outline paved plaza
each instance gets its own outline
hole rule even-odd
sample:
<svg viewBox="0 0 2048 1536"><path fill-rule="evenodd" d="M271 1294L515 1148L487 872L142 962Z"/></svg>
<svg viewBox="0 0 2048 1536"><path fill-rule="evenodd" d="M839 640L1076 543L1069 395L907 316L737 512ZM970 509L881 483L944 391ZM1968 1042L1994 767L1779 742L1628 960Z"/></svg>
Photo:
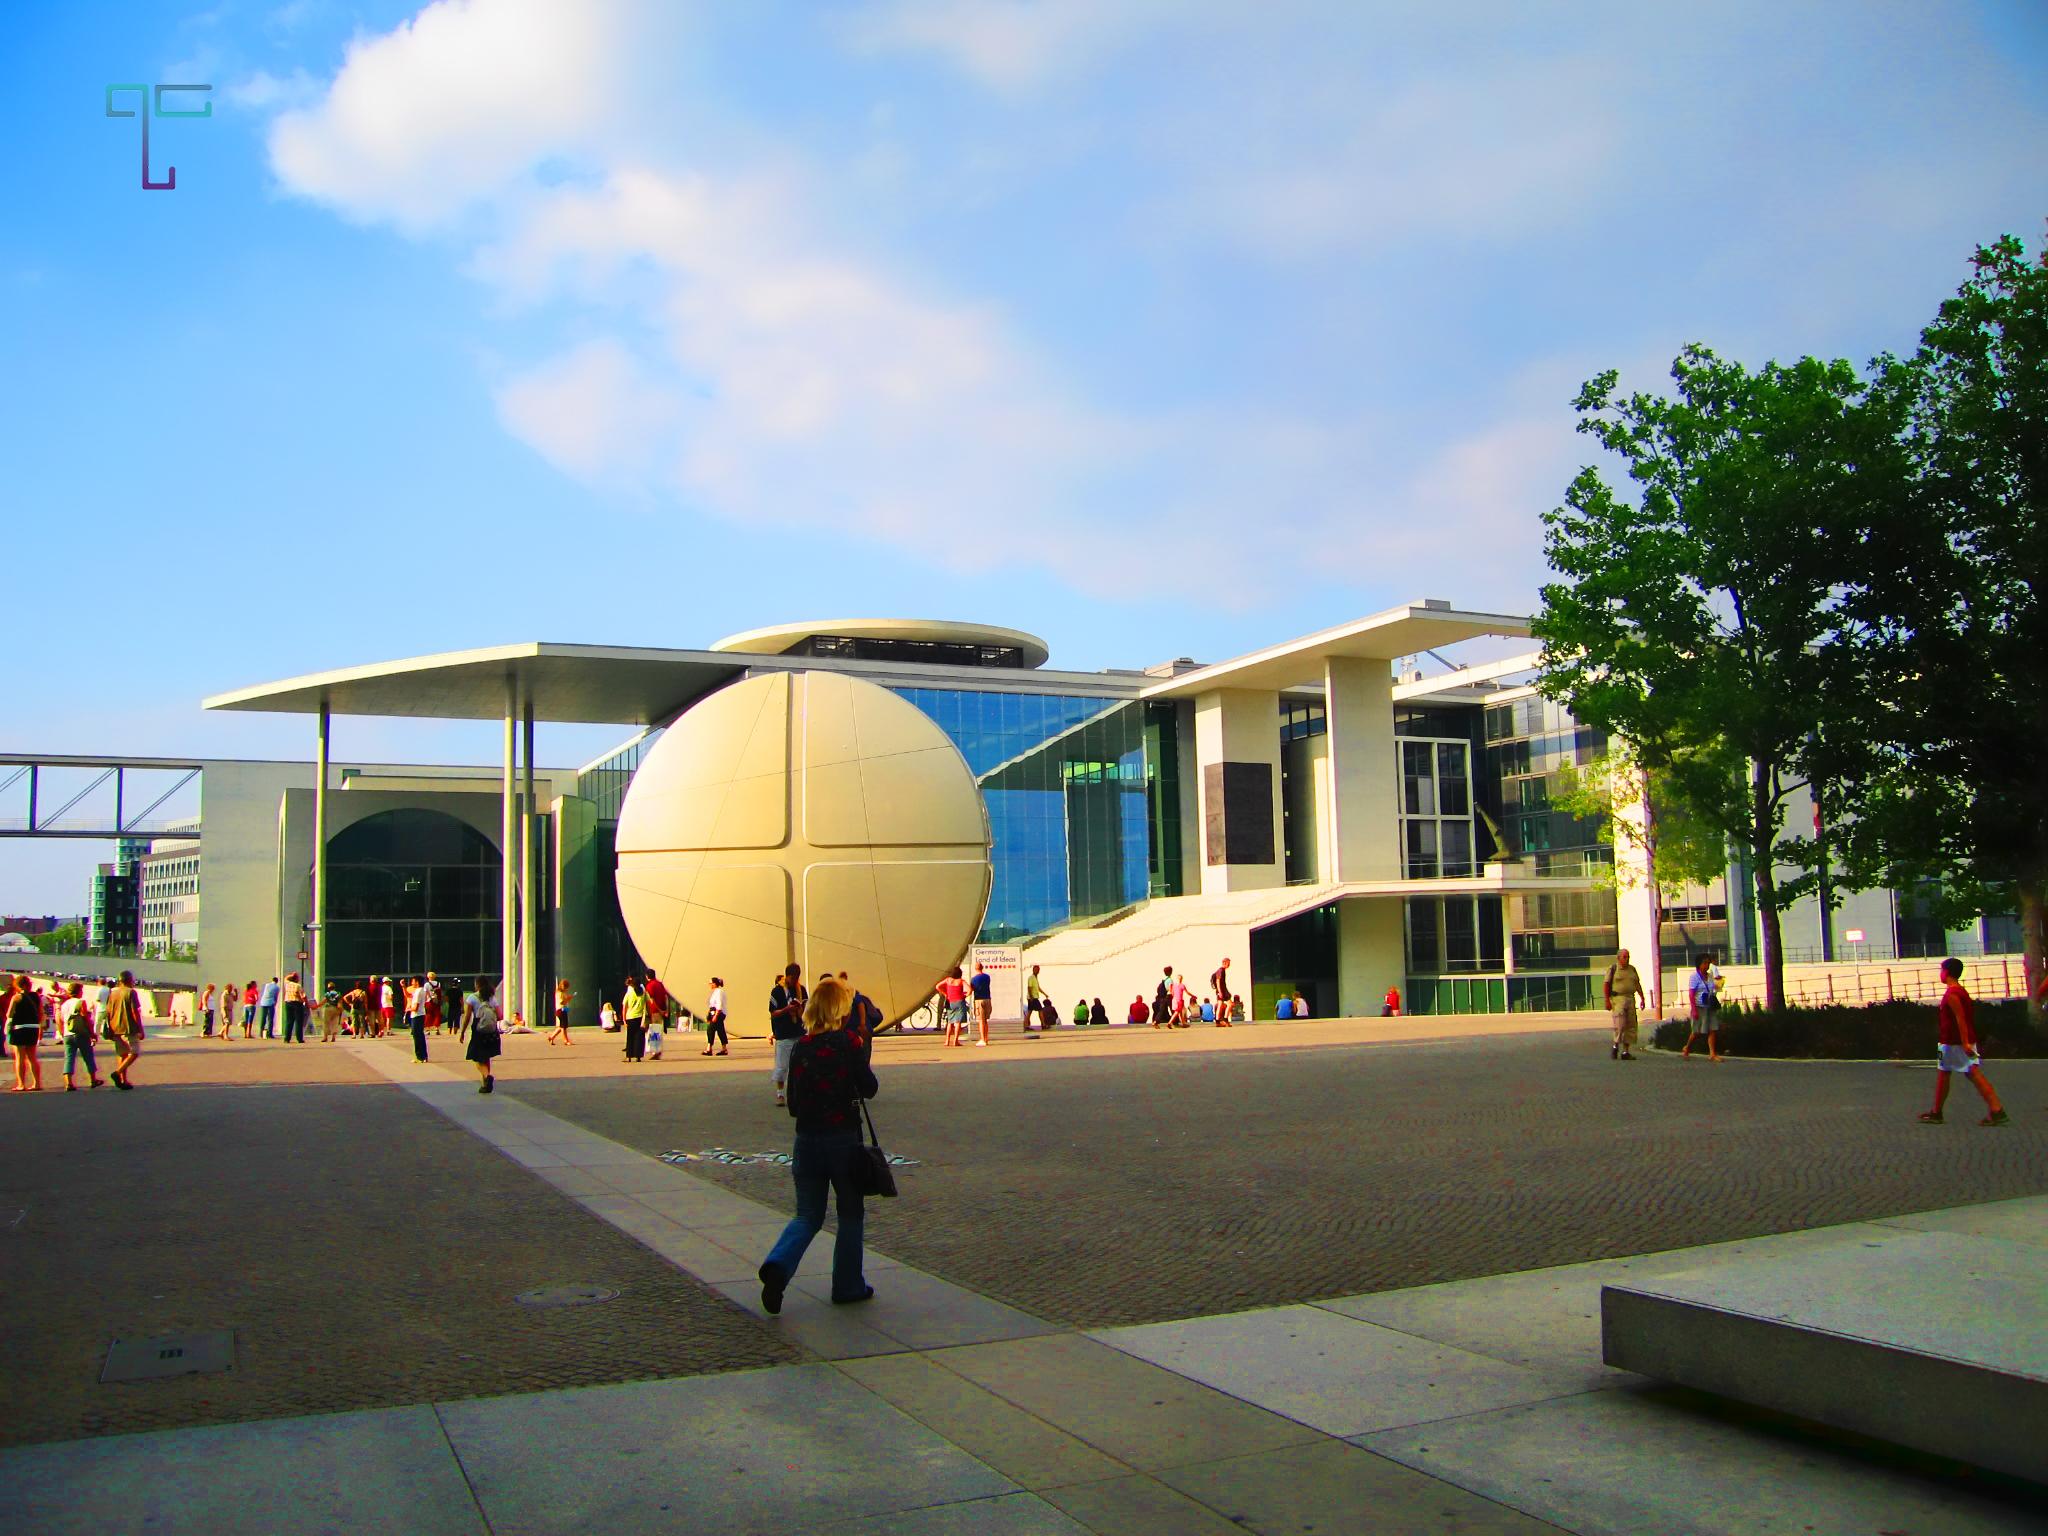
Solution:
<svg viewBox="0 0 2048 1536"><path fill-rule="evenodd" d="M762 1043L707 1063L684 1036L663 1062L631 1068L594 1032L567 1051L515 1036L495 1096L478 1096L449 1039L420 1068L403 1040L300 1047L155 1041L139 1091L13 1099L0 1119L0 1233L19 1306L1 1320L0 1529L22 1532L164 1530L1187 1533L1768 1531L2048 1531L2048 1511L2022 1487L1834 1442L1608 1368L1599 1361L1598 1285L1751 1254L1865 1248L1925 1227L2048 1245L2048 1063L1997 1064L2013 1127L1915 1126L1927 1072L1861 1064L1610 1062L1597 1034L1565 1019L1547 1033L1385 1040L1364 1022L1170 1036L1068 1036L947 1052L919 1039L878 1046L883 1135L903 1157L903 1199L871 1206L873 1304L835 1309L823 1297L828 1244L814 1245L780 1319L761 1317L751 1271L788 1207L786 1170L705 1157L785 1150L789 1120L769 1102ZM110 1338L233 1328L232 1372L100 1385ZM513 1296L563 1283L617 1291L597 1305L535 1310Z"/></svg>

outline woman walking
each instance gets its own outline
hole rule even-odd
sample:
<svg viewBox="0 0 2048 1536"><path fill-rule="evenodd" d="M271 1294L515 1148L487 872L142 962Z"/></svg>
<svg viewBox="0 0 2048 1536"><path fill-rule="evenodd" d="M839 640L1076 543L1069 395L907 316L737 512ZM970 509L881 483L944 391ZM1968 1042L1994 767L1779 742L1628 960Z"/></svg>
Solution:
<svg viewBox="0 0 2048 1536"><path fill-rule="evenodd" d="M703 1055L710 1056L714 1054L712 1047L716 1041L718 1055L729 1055L729 1039L726 1029L726 999L723 980L713 976L706 1011L706 1033L707 1045Z"/></svg>
<svg viewBox="0 0 2048 1536"><path fill-rule="evenodd" d="M572 1044L569 1032L569 1012L573 994L566 978L559 978L555 984L553 1009L554 1013L554 1028L546 1038L548 1044L560 1043L566 1046Z"/></svg>
<svg viewBox="0 0 2048 1536"><path fill-rule="evenodd" d="M644 1061L646 1043L648 1000L637 976L628 976L622 1006L625 1023L624 1059L631 1061Z"/></svg>
<svg viewBox="0 0 2048 1536"><path fill-rule="evenodd" d="M489 978L480 978L476 994L466 1000L457 1036L459 1040L466 1032L469 1041L465 1056L479 1071L479 1094L494 1093L494 1076L490 1066L502 1051L498 1017L490 1002L491 988Z"/></svg>
<svg viewBox="0 0 2048 1536"><path fill-rule="evenodd" d="M90 1007L84 999L82 982L72 982L69 988L69 995L61 1005L60 1018L65 1045L64 1068L66 1091L75 1091L73 1075L77 1061L82 1059L88 1075L89 1087L96 1089L103 1082L97 1072L95 1054L93 1049L94 1023Z"/></svg>
<svg viewBox="0 0 2048 1536"><path fill-rule="evenodd" d="M862 1155L861 1102L878 1094L878 1084L862 1043L844 1029L852 1003L852 989L829 975L818 982L804 1009L805 1034L792 1053L787 1089L788 1109L796 1120L792 1169L796 1192L796 1213L758 1271L764 1311L779 1314L784 1293L807 1248L824 1223L828 1189L836 1196L837 1225L831 1291L834 1304L865 1302L875 1294L863 1277L863 1200L856 1167Z"/></svg>
<svg viewBox="0 0 2048 1536"><path fill-rule="evenodd" d="M42 1091L38 1049L42 1025L42 1002L27 974L17 974L6 1004L6 1023L8 1042L14 1057L14 1082L12 1091Z"/></svg>

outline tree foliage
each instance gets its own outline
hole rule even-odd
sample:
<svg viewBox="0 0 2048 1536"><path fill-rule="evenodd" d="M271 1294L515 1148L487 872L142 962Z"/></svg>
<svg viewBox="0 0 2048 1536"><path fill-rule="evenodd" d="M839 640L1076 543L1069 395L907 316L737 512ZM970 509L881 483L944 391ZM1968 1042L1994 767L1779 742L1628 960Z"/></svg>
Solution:
<svg viewBox="0 0 2048 1536"><path fill-rule="evenodd" d="M1875 390L1901 423L1901 443L1909 462L1908 493L1874 529L1856 584L1844 594L1842 642L1828 653L1825 687L1861 702L1860 716L1823 729L1815 766L1845 806L1834 854L1852 880L1865 885L1924 883L1948 915L2016 909L2021 915L2031 993L2040 981L2048 910L2048 804L2041 759L2048 742L2048 622L2039 599L2048 558L2048 243L2030 260L2020 239L2008 236L1976 252L1973 275L1927 327L1912 357L1879 359Z"/></svg>
<svg viewBox="0 0 2048 1536"><path fill-rule="evenodd" d="M1597 836L1621 854L1626 850L1639 856L1647 866L1652 883L1661 896L1672 896L1723 877L1727 868L1727 843L1720 829L1695 817L1664 771L1645 771L1622 750L1599 754L1582 766L1563 766L1550 796L1551 806L1598 824ZM1616 814L1619 801L1645 790L1653 811L1645 826ZM1614 883L1611 865L1605 883Z"/></svg>
<svg viewBox="0 0 2048 1536"><path fill-rule="evenodd" d="M1831 709L1854 705L1827 693L1821 650L1834 635L1847 553L1865 545L1901 468L1897 426L1851 364L1806 358L1751 371L1696 344L1674 360L1672 396L1618 395L1612 370L1587 383L1578 397L1579 428L1621 461L1635 490L1622 495L1591 465L1573 480L1564 505L1546 514L1546 557L1560 579L1545 585L1534 631L1546 647L1542 690L1623 743L1629 755L1657 778L1666 807L1742 851L1756 874L1767 996L1772 1007L1784 1000L1779 912L1814 882L1812 873L1781 882L1776 866L1801 840L1780 835L1786 802L1804 786L1818 724Z"/></svg>

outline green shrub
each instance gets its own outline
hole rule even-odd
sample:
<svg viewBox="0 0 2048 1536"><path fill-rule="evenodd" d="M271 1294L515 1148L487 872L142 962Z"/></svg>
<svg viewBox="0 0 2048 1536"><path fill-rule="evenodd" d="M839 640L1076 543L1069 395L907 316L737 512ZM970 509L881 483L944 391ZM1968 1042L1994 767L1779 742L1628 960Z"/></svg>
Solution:
<svg viewBox="0 0 2048 1536"><path fill-rule="evenodd" d="M1835 1005L1788 1008L1776 1013L1739 1005L1722 1010L1719 1046L1725 1053L1752 1057L1785 1058L1931 1060L1936 1054L1938 1018L1934 1004L1894 999L1861 1006ZM1987 1060L2048 1057L2048 1037L2032 1029L2022 1000L1976 1002L1975 1020L1980 1046ZM1651 1036L1655 1048L1676 1052L1684 1047L1690 1028L1684 1019L1660 1022Z"/></svg>

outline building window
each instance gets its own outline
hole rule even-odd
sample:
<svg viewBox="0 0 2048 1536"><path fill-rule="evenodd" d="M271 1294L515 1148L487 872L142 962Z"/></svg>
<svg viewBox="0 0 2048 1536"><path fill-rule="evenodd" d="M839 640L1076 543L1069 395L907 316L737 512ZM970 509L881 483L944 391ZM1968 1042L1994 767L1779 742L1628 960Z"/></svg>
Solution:
<svg viewBox="0 0 2048 1536"><path fill-rule="evenodd" d="M1476 871L1469 741L1402 738L1395 743L1399 757L1402 833L1406 878L1468 877Z"/></svg>
<svg viewBox="0 0 2048 1536"><path fill-rule="evenodd" d="M328 843L327 970L335 978L384 974L415 975L431 970L472 979L496 968L500 957L499 899L501 862L495 848L482 833L446 813L411 809L380 812L336 834Z"/></svg>

